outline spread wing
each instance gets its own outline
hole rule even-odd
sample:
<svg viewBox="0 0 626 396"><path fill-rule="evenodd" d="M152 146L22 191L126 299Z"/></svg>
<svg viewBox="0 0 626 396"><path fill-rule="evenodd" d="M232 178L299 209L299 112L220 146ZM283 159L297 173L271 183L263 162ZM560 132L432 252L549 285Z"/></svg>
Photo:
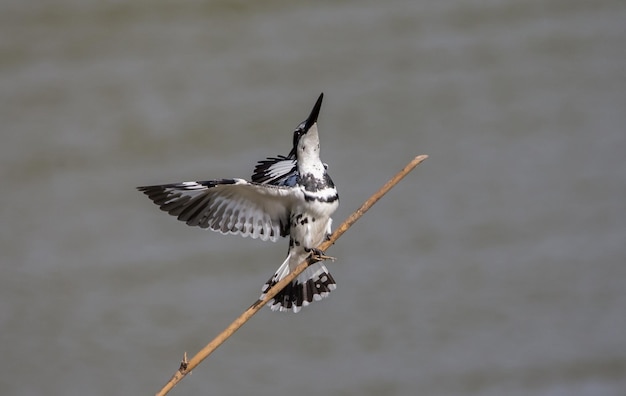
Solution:
<svg viewBox="0 0 626 396"><path fill-rule="evenodd" d="M281 155L275 157L271 157L261 161L256 165L251 180L257 183L281 186L288 186L292 187L297 184L299 176L297 169L297 163L295 156L290 155L286 157Z"/></svg>
<svg viewBox="0 0 626 396"><path fill-rule="evenodd" d="M304 199L302 191L298 188L248 182L242 179L223 179L206 181L191 181L183 183L137 187L163 210L192 226L206 228L226 234L235 234L274 241L280 236L289 235L289 216L292 206L299 200Z"/></svg>

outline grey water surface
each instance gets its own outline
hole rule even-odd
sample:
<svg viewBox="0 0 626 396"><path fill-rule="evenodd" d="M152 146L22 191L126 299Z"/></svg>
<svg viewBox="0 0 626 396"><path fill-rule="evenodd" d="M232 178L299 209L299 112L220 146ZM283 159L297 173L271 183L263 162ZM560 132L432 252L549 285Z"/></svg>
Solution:
<svg viewBox="0 0 626 396"><path fill-rule="evenodd" d="M626 395L626 6L623 1L478 0L358 2L244 1L14 1L0 3L0 392L4 395L143 395L155 393L176 370L184 350L193 355L259 296L261 287L284 259L288 242L273 244L191 228L160 211L134 186L187 180L250 176L256 160L290 151L292 130L307 116L319 92L326 94L319 122L323 157L341 194L336 226L416 154L431 155L327 251L338 260L328 264L339 285L330 297L293 315L263 310L171 392L175 395Z"/></svg>

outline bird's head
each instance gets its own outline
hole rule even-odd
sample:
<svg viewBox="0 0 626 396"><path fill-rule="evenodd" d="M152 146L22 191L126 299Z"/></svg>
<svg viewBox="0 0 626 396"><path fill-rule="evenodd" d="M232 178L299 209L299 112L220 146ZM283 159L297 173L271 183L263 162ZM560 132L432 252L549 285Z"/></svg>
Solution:
<svg viewBox="0 0 626 396"><path fill-rule="evenodd" d="M308 118L299 125L294 132L293 139L293 147L292 152L299 160L311 156L319 157L319 138L317 126L317 119L320 111L323 98L323 93L321 93L316 102Z"/></svg>

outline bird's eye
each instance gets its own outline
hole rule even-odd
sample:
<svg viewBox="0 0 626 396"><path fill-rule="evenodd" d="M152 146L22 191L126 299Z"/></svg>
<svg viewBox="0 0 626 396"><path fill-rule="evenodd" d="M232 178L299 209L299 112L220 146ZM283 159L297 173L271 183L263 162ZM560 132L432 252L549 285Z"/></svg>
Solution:
<svg viewBox="0 0 626 396"><path fill-rule="evenodd" d="M299 140L303 133L303 132L304 131L299 128L295 130L293 136L293 143L294 147L297 145Z"/></svg>

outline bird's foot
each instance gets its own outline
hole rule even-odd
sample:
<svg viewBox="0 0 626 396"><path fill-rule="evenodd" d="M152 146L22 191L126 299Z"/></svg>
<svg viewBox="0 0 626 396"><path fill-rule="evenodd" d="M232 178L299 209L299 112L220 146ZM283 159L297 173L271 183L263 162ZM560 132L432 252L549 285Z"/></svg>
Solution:
<svg viewBox="0 0 626 396"><path fill-rule="evenodd" d="M324 251L321 250L316 248L313 248L309 249L311 253L310 258L315 262L327 260L335 261L336 259L337 258L331 256L327 256Z"/></svg>

